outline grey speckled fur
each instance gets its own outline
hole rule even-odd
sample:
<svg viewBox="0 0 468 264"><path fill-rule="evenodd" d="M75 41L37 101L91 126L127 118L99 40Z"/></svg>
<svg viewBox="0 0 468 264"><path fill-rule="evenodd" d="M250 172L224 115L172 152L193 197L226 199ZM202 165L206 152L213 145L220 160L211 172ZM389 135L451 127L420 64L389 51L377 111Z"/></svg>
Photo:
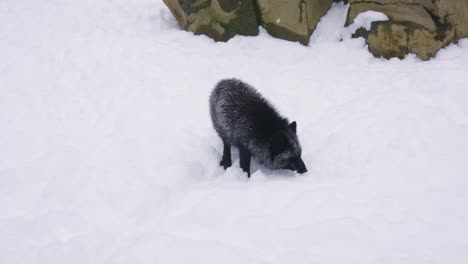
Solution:
<svg viewBox="0 0 468 264"><path fill-rule="evenodd" d="M295 170L301 173L306 172L307 170L301 158L301 148L296 133L296 122L289 124L288 120L279 115L275 108L257 91L251 86L237 79L224 79L217 84L211 94L210 99L210 112L214 128L223 141L224 145L223 157L221 164L226 168L231 165L230 145L240 148L241 167L250 175L250 157L252 157L259 163L271 169L286 169Z"/></svg>

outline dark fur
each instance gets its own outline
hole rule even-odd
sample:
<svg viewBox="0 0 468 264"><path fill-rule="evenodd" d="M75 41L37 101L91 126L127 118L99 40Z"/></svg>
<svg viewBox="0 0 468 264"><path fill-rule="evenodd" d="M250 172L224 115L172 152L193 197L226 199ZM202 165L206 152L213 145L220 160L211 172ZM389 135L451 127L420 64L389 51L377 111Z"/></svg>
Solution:
<svg viewBox="0 0 468 264"><path fill-rule="evenodd" d="M297 171L304 174L307 170L301 158L301 148L296 135L296 122L289 123L287 119L280 116L276 109L251 86L237 79L226 79L220 81L213 90L210 97L210 112L213 124L215 129L222 140L224 145L223 156L220 165L226 169L232 165L230 147L233 145L239 148L240 161L240 165L243 170L247 172L250 178L250 161L252 157L258 162L271 169L288 169Z"/></svg>

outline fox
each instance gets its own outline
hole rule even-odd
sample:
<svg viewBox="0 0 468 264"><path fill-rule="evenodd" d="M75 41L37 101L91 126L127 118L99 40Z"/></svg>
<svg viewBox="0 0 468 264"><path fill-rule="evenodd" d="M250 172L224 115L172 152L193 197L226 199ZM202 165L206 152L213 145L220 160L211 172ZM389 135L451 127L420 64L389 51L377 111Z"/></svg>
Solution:
<svg viewBox="0 0 468 264"><path fill-rule="evenodd" d="M213 126L223 143L223 152L220 164L225 170L232 165L231 156L231 145L239 149L240 168L250 177L250 165L252 157L258 163L270 169L276 170L281 169L291 170L301 174L307 172L306 166L301 157L302 151L297 135L297 125L296 121L289 123L288 119L280 115L274 106L249 84L235 78L219 80L209 96L210 115Z"/></svg>

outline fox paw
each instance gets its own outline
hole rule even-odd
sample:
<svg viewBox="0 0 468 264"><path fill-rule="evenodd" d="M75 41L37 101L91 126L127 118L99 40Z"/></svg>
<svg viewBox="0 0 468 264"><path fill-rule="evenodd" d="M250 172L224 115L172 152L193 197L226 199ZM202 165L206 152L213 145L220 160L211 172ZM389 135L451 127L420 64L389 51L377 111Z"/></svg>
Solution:
<svg viewBox="0 0 468 264"><path fill-rule="evenodd" d="M220 165L221 166L225 169L226 169L232 165L232 164L231 160L221 160Z"/></svg>

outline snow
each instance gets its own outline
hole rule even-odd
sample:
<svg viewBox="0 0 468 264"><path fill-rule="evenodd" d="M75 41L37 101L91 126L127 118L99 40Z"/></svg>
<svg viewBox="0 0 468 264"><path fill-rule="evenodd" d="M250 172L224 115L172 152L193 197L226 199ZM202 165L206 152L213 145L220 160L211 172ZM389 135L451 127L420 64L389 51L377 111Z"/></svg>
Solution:
<svg viewBox="0 0 468 264"><path fill-rule="evenodd" d="M337 3L318 26L309 46L272 38L262 29L259 37L236 37L225 43L216 43L208 38L179 30L173 17L161 1L146 0L52 1L17 0L0 1L0 263L371 263L466 263L468 242L468 162L468 40L463 40L440 51L435 59L424 63L411 54L406 60L373 58L362 39L339 40L347 7ZM238 167L238 154L234 152L233 167L225 171L218 166L223 146L209 122L208 94L219 79L232 76L240 78L252 84L276 105L282 114L298 122L298 131L308 172L304 175L267 170L254 163L252 177L249 181Z"/></svg>
<svg viewBox="0 0 468 264"><path fill-rule="evenodd" d="M343 34L342 32L343 38L347 38L351 37L351 35L355 33L357 29L362 28L363 28L368 31L370 31L372 23L374 22L381 21L386 21L390 19L384 14L380 12L374 11L369 10L358 14L355 18L352 24L347 27L343 28Z"/></svg>

